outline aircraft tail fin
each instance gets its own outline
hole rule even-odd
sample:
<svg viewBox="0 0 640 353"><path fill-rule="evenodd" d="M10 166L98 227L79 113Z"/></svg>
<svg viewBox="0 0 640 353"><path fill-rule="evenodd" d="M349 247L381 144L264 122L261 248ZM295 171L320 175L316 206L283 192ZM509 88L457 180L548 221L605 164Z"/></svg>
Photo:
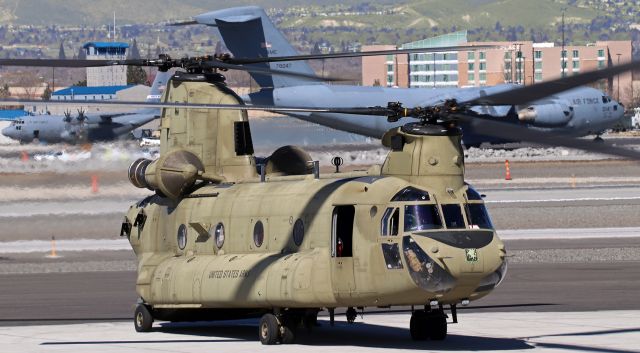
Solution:
<svg viewBox="0 0 640 353"><path fill-rule="evenodd" d="M299 54L275 26L262 8L253 6L238 7L205 13L194 17L196 23L217 27L217 28L226 46L236 58L249 58L286 56ZM251 73L252 78L263 88L273 88L314 84L319 84L322 82L287 76L285 77L276 75L272 76L268 75ZM303 61L251 64L256 67L297 73L315 75L315 73L307 63Z"/></svg>
<svg viewBox="0 0 640 353"><path fill-rule="evenodd" d="M163 72L158 70L152 84L150 92L146 99L147 102L159 102L169 79L170 79L173 73L170 71Z"/></svg>

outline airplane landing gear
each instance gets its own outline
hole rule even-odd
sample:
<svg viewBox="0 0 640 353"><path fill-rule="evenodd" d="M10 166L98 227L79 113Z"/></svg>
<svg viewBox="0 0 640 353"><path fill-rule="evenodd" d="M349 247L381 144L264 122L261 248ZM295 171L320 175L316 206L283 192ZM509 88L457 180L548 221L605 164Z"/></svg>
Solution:
<svg viewBox="0 0 640 353"><path fill-rule="evenodd" d="M424 340L428 339L435 340L445 340L447 333L447 325L446 316L442 310L435 310L429 311L421 310L417 310L412 313L410 324L410 333L413 340Z"/></svg>
<svg viewBox="0 0 640 353"><path fill-rule="evenodd" d="M600 135L596 135L596 136L593 141L597 143L605 142L604 141L603 139Z"/></svg>

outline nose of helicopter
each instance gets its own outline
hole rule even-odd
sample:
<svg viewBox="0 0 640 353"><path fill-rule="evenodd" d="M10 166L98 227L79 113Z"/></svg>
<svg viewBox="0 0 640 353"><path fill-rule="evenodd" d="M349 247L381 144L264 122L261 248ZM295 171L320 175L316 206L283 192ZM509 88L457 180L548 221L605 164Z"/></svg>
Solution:
<svg viewBox="0 0 640 353"><path fill-rule="evenodd" d="M489 291L496 287L503 279L507 269L504 246L492 230L469 230L467 231L452 231L418 232L403 238L403 252L411 277L417 286L429 292L440 294L454 292L461 298L467 298L479 293Z"/></svg>

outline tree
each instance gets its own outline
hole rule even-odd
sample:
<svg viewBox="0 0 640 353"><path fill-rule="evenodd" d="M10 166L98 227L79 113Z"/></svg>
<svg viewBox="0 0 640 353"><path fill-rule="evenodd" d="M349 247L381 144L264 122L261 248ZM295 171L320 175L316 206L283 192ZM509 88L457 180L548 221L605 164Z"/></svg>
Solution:
<svg viewBox="0 0 640 353"><path fill-rule="evenodd" d="M66 57L64 49L64 41L61 41L59 51L58 59L59 59L63 60L67 58Z"/></svg>
<svg viewBox="0 0 640 353"><path fill-rule="evenodd" d="M140 67L136 66L128 66L127 69L127 84L145 84L147 81L147 75L145 71Z"/></svg>
<svg viewBox="0 0 640 353"><path fill-rule="evenodd" d="M49 101L51 97L53 92L49 86L50 85L47 85L41 96L42 100Z"/></svg>
<svg viewBox="0 0 640 353"><path fill-rule="evenodd" d="M139 59L141 58L139 48L138 48L136 39L134 39L131 47L128 54L128 59Z"/></svg>
<svg viewBox="0 0 640 353"><path fill-rule="evenodd" d="M0 87L0 98L6 98L10 97L10 89L8 84L6 82L3 87Z"/></svg>

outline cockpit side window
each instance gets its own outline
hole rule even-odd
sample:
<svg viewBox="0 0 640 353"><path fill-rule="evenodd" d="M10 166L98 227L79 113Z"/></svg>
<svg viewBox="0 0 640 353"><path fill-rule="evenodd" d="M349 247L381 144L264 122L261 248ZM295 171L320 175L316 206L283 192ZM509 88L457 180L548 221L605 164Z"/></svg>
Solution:
<svg viewBox="0 0 640 353"><path fill-rule="evenodd" d="M468 186L467 193L467 199L470 200L482 200L482 196L473 188L474 187Z"/></svg>
<svg viewBox="0 0 640 353"><path fill-rule="evenodd" d="M493 229L493 226L490 217L484 204L480 203L469 203L466 205L467 219L469 223L469 227L475 229Z"/></svg>
<svg viewBox="0 0 640 353"><path fill-rule="evenodd" d="M442 228L442 224L437 207L436 205L406 205L404 209L404 232L433 229L438 229Z"/></svg>
<svg viewBox="0 0 640 353"><path fill-rule="evenodd" d="M462 213L460 204L445 204L441 205L444 216L446 227L450 229L465 228L465 225Z"/></svg>
<svg viewBox="0 0 640 353"><path fill-rule="evenodd" d="M381 225L381 235L385 236L390 235L394 236L398 235L399 225L399 208L387 208L382 218Z"/></svg>

